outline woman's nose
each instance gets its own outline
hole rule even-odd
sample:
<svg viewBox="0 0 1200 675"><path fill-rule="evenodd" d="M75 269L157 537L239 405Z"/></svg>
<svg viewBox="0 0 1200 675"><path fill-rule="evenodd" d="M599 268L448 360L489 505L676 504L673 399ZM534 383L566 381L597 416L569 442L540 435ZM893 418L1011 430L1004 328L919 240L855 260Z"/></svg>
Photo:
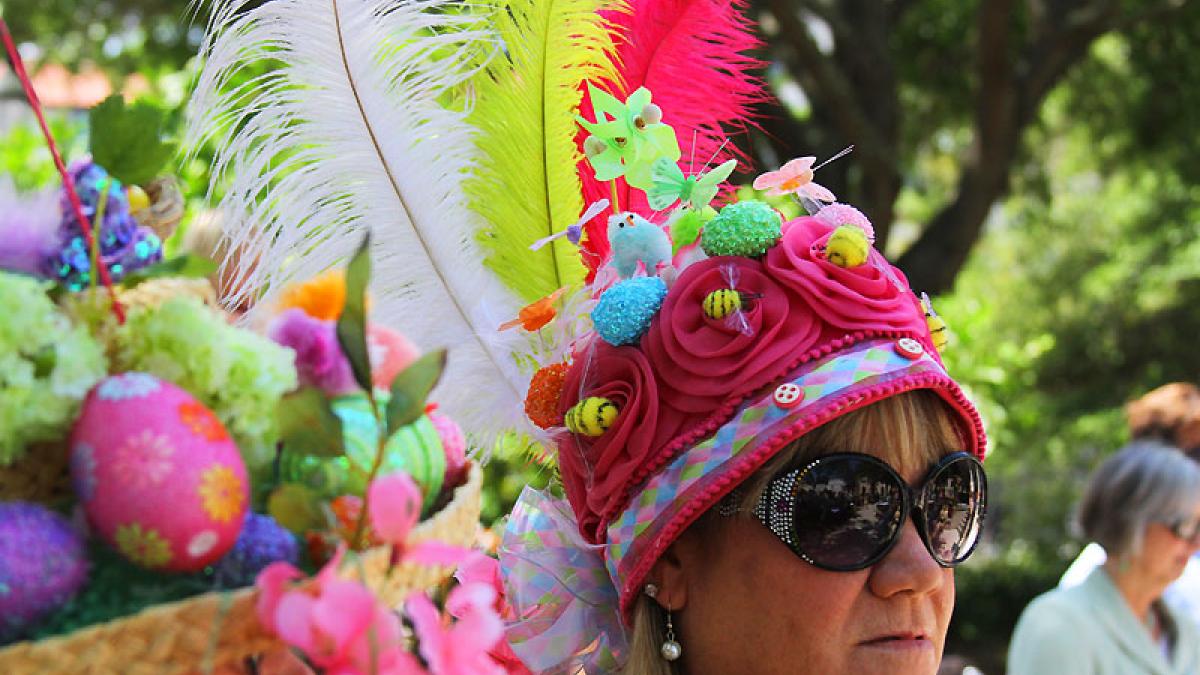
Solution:
<svg viewBox="0 0 1200 675"><path fill-rule="evenodd" d="M886 598L901 593L909 593L921 595L935 591L947 580L943 568L935 561L920 538L914 522L909 518L902 529L900 538L892 549L884 559L872 567L868 582L871 592L881 598Z"/></svg>

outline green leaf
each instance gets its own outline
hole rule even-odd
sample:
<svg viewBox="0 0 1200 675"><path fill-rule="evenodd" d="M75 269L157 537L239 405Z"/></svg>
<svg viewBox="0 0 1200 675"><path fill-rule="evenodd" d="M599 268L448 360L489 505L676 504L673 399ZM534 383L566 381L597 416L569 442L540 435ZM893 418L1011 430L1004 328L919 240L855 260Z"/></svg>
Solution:
<svg viewBox="0 0 1200 675"><path fill-rule="evenodd" d="M206 277L213 273L217 270L217 264L208 258L192 254L184 254L160 262L134 272L124 277L121 281L121 285L127 288L131 288L152 279L162 277L177 277L200 278Z"/></svg>
<svg viewBox="0 0 1200 675"><path fill-rule="evenodd" d="M430 392L436 385L445 367L447 355L443 348L424 355L410 365L393 379L386 413L387 423L387 433L389 437L398 429L415 421L423 414L426 400Z"/></svg>
<svg viewBox="0 0 1200 675"><path fill-rule="evenodd" d="M343 455L345 451L343 438L342 421L335 413L330 402L321 390L315 387L305 387L283 397L277 408L281 440L286 451L308 456L335 457Z"/></svg>
<svg viewBox="0 0 1200 675"><path fill-rule="evenodd" d="M350 364L356 381L364 391L370 392L372 388L371 366L366 336L366 292L371 272L369 252L370 231L364 235L363 241L349 264L346 274L346 287L344 307L336 325L336 330L339 343Z"/></svg>
<svg viewBox="0 0 1200 675"><path fill-rule="evenodd" d="M160 174L176 152L176 144L162 139L165 128L165 111L147 102L139 101L127 107L121 94L114 94L92 108L89 114L90 138L90 150L94 161L119 180L128 185L141 185L149 182Z"/></svg>
<svg viewBox="0 0 1200 675"><path fill-rule="evenodd" d="M322 509L320 496L313 490L303 485L292 483L285 483L276 488L269 496L267 504L267 512L282 526L295 534L302 534L310 530L323 529L328 522Z"/></svg>

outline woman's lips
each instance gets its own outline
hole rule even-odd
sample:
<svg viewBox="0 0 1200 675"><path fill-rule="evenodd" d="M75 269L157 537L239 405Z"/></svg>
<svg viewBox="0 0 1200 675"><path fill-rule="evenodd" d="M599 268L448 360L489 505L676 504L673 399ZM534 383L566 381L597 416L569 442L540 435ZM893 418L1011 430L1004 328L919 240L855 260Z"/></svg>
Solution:
<svg viewBox="0 0 1200 675"><path fill-rule="evenodd" d="M859 642L860 646L880 649L901 651L933 649L933 643L924 633L912 632L898 632L878 636Z"/></svg>

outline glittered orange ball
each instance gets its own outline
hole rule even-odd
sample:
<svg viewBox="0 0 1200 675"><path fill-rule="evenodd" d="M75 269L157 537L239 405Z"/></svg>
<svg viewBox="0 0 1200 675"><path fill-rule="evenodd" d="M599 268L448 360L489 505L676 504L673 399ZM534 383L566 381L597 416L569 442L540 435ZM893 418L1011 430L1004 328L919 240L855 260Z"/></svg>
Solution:
<svg viewBox="0 0 1200 675"><path fill-rule="evenodd" d="M569 366L564 363L557 363L540 368L533 377L525 401L525 411L530 420L544 430L563 425L563 416L559 411L559 403Z"/></svg>

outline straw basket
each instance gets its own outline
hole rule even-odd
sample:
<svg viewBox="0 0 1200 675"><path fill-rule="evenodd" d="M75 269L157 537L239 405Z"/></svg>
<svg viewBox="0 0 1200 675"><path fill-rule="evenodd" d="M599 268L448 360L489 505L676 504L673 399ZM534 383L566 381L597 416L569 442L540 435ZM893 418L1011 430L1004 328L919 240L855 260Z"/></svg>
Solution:
<svg viewBox="0 0 1200 675"><path fill-rule="evenodd" d="M204 594L187 600L153 607L131 616L42 641L18 643L0 650L0 673L62 675L116 673L123 675L177 675L242 662L246 657L283 646L258 623L255 608L257 593L252 587L232 592ZM361 564L346 565L342 576L361 579L392 607L398 605L409 593L438 584L452 572L451 568L403 564L386 577L390 550L384 546L362 553ZM474 541L481 504L482 472L476 464L471 470L467 482L456 489L451 503L413 530L411 541L434 540L467 547Z"/></svg>
<svg viewBox="0 0 1200 675"><path fill-rule="evenodd" d="M25 457L10 465L0 467L0 501L17 500L36 502L51 505L73 497L70 482L68 460L68 447L65 441L32 444Z"/></svg>

